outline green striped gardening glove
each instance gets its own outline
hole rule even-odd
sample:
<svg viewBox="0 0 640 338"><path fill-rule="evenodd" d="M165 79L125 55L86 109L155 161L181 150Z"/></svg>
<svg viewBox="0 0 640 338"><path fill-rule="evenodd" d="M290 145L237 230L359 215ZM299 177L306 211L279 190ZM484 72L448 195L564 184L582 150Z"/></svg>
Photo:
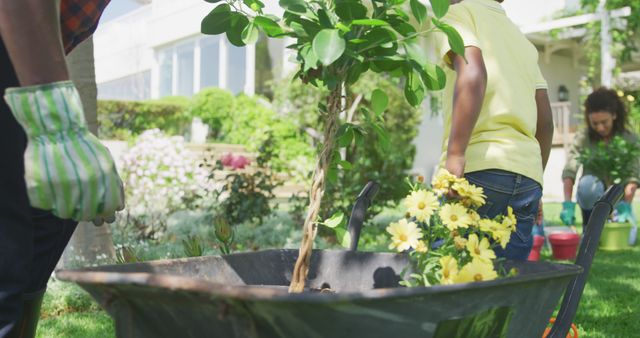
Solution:
<svg viewBox="0 0 640 338"><path fill-rule="evenodd" d="M101 225L103 220L112 221L116 212L124 208L124 197L121 180L118 175L112 156L96 137L88 131L79 94L71 81L64 81L49 84L7 89L5 93L5 99L17 120L25 130L28 137L28 144L25 153L25 176L30 202L33 207L51 211L55 215L61 218L82 221L93 221L97 225Z"/></svg>

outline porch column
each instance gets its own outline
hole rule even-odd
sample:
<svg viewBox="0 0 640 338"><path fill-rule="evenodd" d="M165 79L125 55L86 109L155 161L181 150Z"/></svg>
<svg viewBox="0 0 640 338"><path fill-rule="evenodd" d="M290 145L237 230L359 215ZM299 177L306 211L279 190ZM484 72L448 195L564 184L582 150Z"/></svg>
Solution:
<svg viewBox="0 0 640 338"><path fill-rule="evenodd" d="M606 0L600 0L598 8L598 12L601 20L601 85L610 88L612 84L613 70L615 66L615 59L612 57L611 52L612 39L610 29L610 14L606 8Z"/></svg>

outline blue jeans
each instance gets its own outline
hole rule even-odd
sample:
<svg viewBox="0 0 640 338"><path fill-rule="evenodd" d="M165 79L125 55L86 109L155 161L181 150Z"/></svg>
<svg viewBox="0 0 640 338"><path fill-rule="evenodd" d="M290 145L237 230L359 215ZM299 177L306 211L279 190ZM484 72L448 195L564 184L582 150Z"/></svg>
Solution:
<svg viewBox="0 0 640 338"><path fill-rule="evenodd" d="M16 121L5 102L0 97L0 172L0 337L7 335L20 315L23 295L44 289L52 272L76 226L76 222L59 219L48 212L30 208L24 177L24 156L27 140L22 128ZM18 86L18 82L1 39L0 40L0 94L4 94L5 88Z"/></svg>
<svg viewBox="0 0 640 338"><path fill-rule="evenodd" d="M465 174L465 178L471 183L484 189L484 193L487 197L486 204L478 210L481 217L493 218L499 215L507 213L507 207L511 206L517 219L516 231L512 235L505 250L499 246L495 247L496 256L514 260L527 260L533 244L532 228L535 222L540 199L542 195L542 189L539 183L525 176L497 169L490 169Z"/></svg>

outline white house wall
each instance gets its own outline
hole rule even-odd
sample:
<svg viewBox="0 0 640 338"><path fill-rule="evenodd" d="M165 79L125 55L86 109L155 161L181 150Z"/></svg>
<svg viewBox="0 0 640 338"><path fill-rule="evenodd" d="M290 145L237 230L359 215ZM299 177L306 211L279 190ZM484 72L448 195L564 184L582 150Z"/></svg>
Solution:
<svg viewBox="0 0 640 338"><path fill-rule="evenodd" d="M583 71L574 65L573 58L566 56L555 54L550 57L550 62L547 64L541 54L539 64L542 72L549 85L549 96L552 103L558 101L558 87L563 84L568 88L571 105L572 115L573 121L580 120L579 115L581 114L580 89L580 77Z"/></svg>
<svg viewBox="0 0 640 338"><path fill-rule="evenodd" d="M94 37L95 48L94 52L96 67L96 83L104 83L146 71L151 69L154 57L148 41L149 26L146 24L152 15L151 8L147 6L141 8L115 20L100 25Z"/></svg>

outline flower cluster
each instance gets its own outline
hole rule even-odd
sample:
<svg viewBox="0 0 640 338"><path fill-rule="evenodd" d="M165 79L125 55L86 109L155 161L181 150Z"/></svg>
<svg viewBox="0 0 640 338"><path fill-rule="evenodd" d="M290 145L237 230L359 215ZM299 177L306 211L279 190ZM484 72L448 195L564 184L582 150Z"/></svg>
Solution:
<svg viewBox="0 0 640 338"><path fill-rule="evenodd" d="M197 160L187 151L183 137L168 137L157 129L144 131L138 138L136 144L123 155L123 178L125 189L128 213L130 217L142 218L146 219L144 226L149 227L145 231L148 235L152 234L157 236L169 214L178 210L192 206L209 186L208 172L199 166Z"/></svg>
<svg viewBox="0 0 640 338"><path fill-rule="evenodd" d="M252 162L247 158L241 155L235 155L231 153L227 153L221 157L221 164L225 167L231 168L232 170L236 170L243 169Z"/></svg>
<svg viewBox="0 0 640 338"><path fill-rule="evenodd" d="M469 183L466 179L457 177L442 168L434 178L430 187L426 187L420 178L412 187L412 191L405 200L406 217L388 226L386 230L391 236L390 249L402 252L410 250L410 256L414 271L403 284L409 286L423 286L492 280L499 276L494 266L496 255L493 249L497 246L505 248L516 225L516 219L510 206L506 215L500 215L493 219L483 218L476 211L485 204L486 197L482 188Z"/></svg>

